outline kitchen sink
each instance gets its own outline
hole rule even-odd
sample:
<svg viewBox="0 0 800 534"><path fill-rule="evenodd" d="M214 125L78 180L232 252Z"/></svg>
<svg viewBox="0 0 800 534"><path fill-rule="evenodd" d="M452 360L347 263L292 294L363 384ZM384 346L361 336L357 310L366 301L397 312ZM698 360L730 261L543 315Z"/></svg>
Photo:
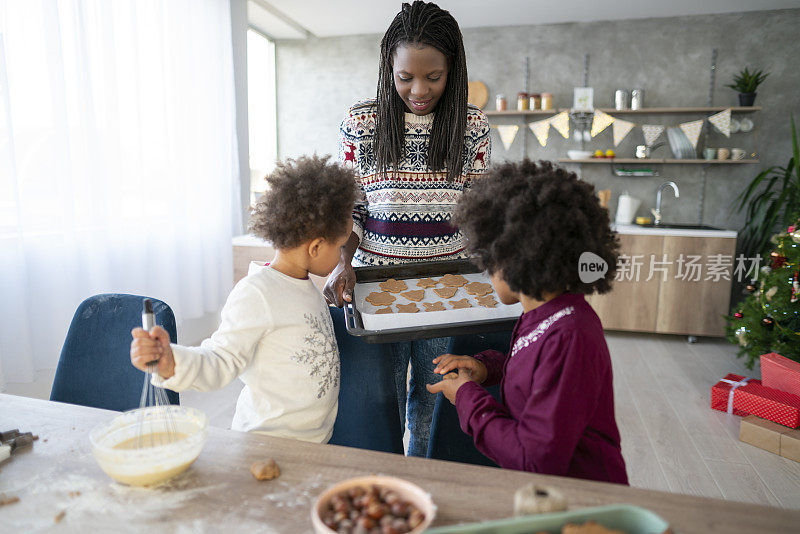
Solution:
<svg viewBox="0 0 800 534"><path fill-rule="evenodd" d="M674 229L697 230L706 230L721 231L725 229L717 227L706 225L691 224L669 223L663 223L656 225L651 223L649 224L638 225L647 228L657 228Z"/></svg>

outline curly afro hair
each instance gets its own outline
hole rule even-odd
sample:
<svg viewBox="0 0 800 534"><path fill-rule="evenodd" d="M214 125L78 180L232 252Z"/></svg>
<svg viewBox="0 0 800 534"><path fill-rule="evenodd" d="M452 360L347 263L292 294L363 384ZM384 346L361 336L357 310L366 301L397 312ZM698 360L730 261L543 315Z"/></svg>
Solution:
<svg viewBox="0 0 800 534"><path fill-rule="evenodd" d="M544 293L604 293L610 290L616 266L619 245L615 233L611 231L608 210L601 207L591 184L580 181L575 174L545 161L537 163L526 160L520 163L506 163L493 167L485 177L474 182L470 191L464 194L452 218L467 238L469 249L481 267L493 273L501 269L503 278L512 290L542 301ZM579 256L586 251L594 253L607 262L609 269L605 276L592 283L583 283L579 276Z"/></svg>
<svg viewBox="0 0 800 534"><path fill-rule="evenodd" d="M269 187L252 210L248 229L255 235L270 241L274 247L280 249L293 248L308 240L322 237L333 241L350 231L352 222L351 215L356 196L356 185L354 172L337 164L328 162L329 156L319 157L315 155L310 157L305 156L278 163L275 170L265 178Z"/></svg>

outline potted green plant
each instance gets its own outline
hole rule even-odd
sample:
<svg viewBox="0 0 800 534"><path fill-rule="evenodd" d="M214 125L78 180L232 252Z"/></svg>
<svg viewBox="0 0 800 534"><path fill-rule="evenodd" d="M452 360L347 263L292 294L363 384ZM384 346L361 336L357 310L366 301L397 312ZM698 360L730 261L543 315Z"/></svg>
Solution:
<svg viewBox="0 0 800 534"><path fill-rule="evenodd" d="M771 237L779 229L795 223L800 210L800 148L794 120L792 115L791 120L791 138L792 152L786 167L772 166L759 173L736 199L738 212L746 208L746 223L742 229L740 245L743 252L750 257L760 253L764 257L768 257Z"/></svg>
<svg viewBox="0 0 800 534"><path fill-rule="evenodd" d="M758 86L765 80L769 73L764 73L760 69L751 73L746 66L744 69L734 76L733 83L726 86L739 92L739 98L740 106L752 106L757 95L756 91Z"/></svg>

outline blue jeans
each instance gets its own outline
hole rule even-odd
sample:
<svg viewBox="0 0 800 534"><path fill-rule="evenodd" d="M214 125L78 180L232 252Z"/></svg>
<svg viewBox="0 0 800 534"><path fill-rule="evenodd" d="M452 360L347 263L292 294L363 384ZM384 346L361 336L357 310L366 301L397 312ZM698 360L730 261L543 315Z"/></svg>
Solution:
<svg viewBox="0 0 800 534"><path fill-rule="evenodd" d="M397 395L397 403L400 420L404 426L407 418L410 437L407 455L425 457L427 452L432 417L436 396L429 393L425 386L439 381L441 377L432 372L435 366L431 361L441 354L445 354L450 338L434 338L392 343L393 371ZM411 376L407 392L407 373L409 362L411 363Z"/></svg>

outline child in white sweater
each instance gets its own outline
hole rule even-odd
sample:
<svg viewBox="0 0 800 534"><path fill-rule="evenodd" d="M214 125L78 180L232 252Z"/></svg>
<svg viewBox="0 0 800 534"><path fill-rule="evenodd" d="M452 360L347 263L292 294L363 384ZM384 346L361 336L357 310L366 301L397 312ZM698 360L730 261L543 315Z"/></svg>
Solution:
<svg viewBox="0 0 800 534"><path fill-rule="evenodd" d="M353 172L314 155L280 164L267 179L269 188L257 203L250 220L250 232L271 242L277 252L272 264L254 269L234 287L221 313L221 323L217 331L197 348L170 344L168 332L157 326L148 333L139 327L132 331L131 360L135 367L145 370L148 362L159 360L153 384L176 391L221 389L238 376L245 385L239 397L232 425L233 429L321 443L329 441L337 413L339 382L339 355L327 303L307 273L326 277L339 262L342 247L352 232L351 214L356 194Z"/></svg>

